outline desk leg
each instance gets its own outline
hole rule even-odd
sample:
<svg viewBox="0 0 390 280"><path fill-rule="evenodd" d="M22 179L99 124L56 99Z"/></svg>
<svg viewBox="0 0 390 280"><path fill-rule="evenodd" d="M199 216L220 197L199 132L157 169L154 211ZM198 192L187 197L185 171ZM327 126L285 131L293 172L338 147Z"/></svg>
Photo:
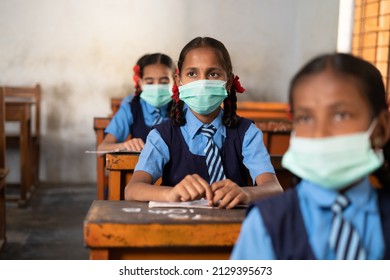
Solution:
<svg viewBox="0 0 390 280"><path fill-rule="evenodd" d="M90 249L90 257L89 255L90 260L108 260L109 258L109 250L107 249Z"/></svg>
<svg viewBox="0 0 390 280"><path fill-rule="evenodd" d="M105 156L97 156L97 196L98 200L104 200L105 198L105 194L104 196L105 190L105 180L106 182L105 175Z"/></svg>
<svg viewBox="0 0 390 280"><path fill-rule="evenodd" d="M111 200L120 200L121 196L120 192L121 188L120 189L121 183L121 172L118 170L109 170L109 174L108 195L108 199Z"/></svg>
<svg viewBox="0 0 390 280"><path fill-rule="evenodd" d="M30 124L31 124L30 120L26 122L24 120L21 124L20 131L21 138L20 139L20 150L21 178L20 195L19 206L24 206L27 202L30 196L31 178L31 165L32 159L30 155L31 147L30 143L31 135Z"/></svg>
<svg viewBox="0 0 390 280"><path fill-rule="evenodd" d="M1 249L6 239L6 208L5 189L5 179L3 178L1 179L0 180L0 249Z"/></svg>

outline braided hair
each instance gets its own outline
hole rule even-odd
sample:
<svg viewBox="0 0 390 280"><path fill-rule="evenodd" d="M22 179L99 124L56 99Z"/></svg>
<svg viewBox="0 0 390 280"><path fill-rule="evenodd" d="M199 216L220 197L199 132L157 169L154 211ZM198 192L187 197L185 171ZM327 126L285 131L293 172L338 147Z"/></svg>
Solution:
<svg viewBox="0 0 390 280"><path fill-rule="evenodd" d="M290 84L289 93L289 98L290 108L293 108L293 92L296 85L304 77L327 70L329 70L354 77L358 84L361 93L371 108L371 115L372 119L378 117L380 113L388 110L388 105L386 99L386 91L380 71L372 64L362 59L356 57L349 54L336 53L334 54L327 54L319 56L309 62L295 75ZM390 160L390 140L383 146L383 150L385 161L383 165L373 173L383 187L390 188L390 170L389 166Z"/></svg>
<svg viewBox="0 0 390 280"><path fill-rule="evenodd" d="M178 75L180 75L186 56L191 50L204 47L210 48L214 50L223 68L227 74L228 80L232 80L233 84L224 101L224 112L222 120L224 125L229 128L233 128L236 127L238 118L236 113L237 107L237 98L236 96L237 88L240 88L242 93L244 90L238 82L238 77L234 78L230 56L225 46L219 41L213 38L207 37L196 37L187 44L181 51L178 62ZM179 97L178 87L174 85L173 92L173 97L174 101L171 108L170 117L175 126L183 126L186 122L183 109L184 103Z"/></svg>
<svg viewBox="0 0 390 280"><path fill-rule="evenodd" d="M144 68L149 65L157 64L161 64L166 66L172 70L172 75L174 74L176 69L173 60L168 56L164 54L160 53L154 53L152 54L146 54L140 58L138 60L136 64L133 68L134 73L133 78L135 85L135 95L134 99L139 99L142 91L141 87L139 83L140 79L142 79L144 75Z"/></svg>

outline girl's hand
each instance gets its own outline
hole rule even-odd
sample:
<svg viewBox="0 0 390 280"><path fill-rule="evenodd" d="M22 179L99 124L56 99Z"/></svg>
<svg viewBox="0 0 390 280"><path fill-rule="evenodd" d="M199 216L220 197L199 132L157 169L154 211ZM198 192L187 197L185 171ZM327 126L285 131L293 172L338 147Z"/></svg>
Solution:
<svg viewBox="0 0 390 280"><path fill-rule="evenodd" d="M167 196L167 201L174 202L179 202L190 201L205 198L209 201L209 205L212 206L213 194L209 183L202 178L197 174L191 174L193 175L188 175L181 181L170 190Z"/></svg>
<svg viewBox="0 0 390 280"><path fill-rule="evenodd" d="M249 194L242 188L240 187L234 182L229 179L225 179L218 182L213 183L211 187L214 194L213 203L218 205L219 208L223 208L230 209L234 207L239 204L248 204L250 200Z"/></svg>
<svg viewBox="0 0 390 280"><path fill-rule="evenodd" d="M135 151L137 152L142 150L144 146L144 143L142 139L140 138L133 138L123 143L125 149L129 151Z"/></svg>

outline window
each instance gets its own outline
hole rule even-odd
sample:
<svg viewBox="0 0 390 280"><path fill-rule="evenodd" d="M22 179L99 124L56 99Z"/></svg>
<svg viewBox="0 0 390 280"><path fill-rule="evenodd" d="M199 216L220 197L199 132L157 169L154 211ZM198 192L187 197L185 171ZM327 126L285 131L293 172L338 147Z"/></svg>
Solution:
<svg viewBox="0 0 390 280"><path fill-rule="evenodd" d="M389 99L389 58L390 36L390 0L355 0L354 25L352 48L352 53L374 64L379 69L382 74L387 93Z"/></svg>

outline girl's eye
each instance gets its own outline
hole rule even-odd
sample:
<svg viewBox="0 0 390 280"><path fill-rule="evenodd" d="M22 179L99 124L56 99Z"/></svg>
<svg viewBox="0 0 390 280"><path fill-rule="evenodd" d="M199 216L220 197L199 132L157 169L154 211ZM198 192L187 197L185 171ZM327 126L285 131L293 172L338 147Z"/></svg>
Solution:
<svg viewBox="0 0 390 280"><path fill-rule="evenodd" d="M350 117L351 116L350 113L346 112L336 112L334 116L334 120L338 122L345 120L348 120Z"/></svg>
<svg viewBox="0 0 390 280"><path fill-rule="evenodd" d="M169 84L170 80L169 82L169 79L163 78L164 79L160 79L159 84Z"/></svg>
<svg viewBox="0 0 390 280"><path fill-rule="evenodd" d="M189 72L188 71L187 76L191 78L195 78L197 76L195 72Z"/></svg>
<svg viewBox="0 0 390 280"><path fill-rule="evenodd" d="M214 78L218 78L221 76L217 73L213 72L209 74L209 77L213 78L216 79Z"/></svg>
<svg viewBox="0 0 390 280"><path fill-rule="evenodd" d="M304 124L308 124L312 122L312 118L310 116L306 115L300 115L302 116L297 116L294 118L294 122L297 124L304 125Z"/></svg>

